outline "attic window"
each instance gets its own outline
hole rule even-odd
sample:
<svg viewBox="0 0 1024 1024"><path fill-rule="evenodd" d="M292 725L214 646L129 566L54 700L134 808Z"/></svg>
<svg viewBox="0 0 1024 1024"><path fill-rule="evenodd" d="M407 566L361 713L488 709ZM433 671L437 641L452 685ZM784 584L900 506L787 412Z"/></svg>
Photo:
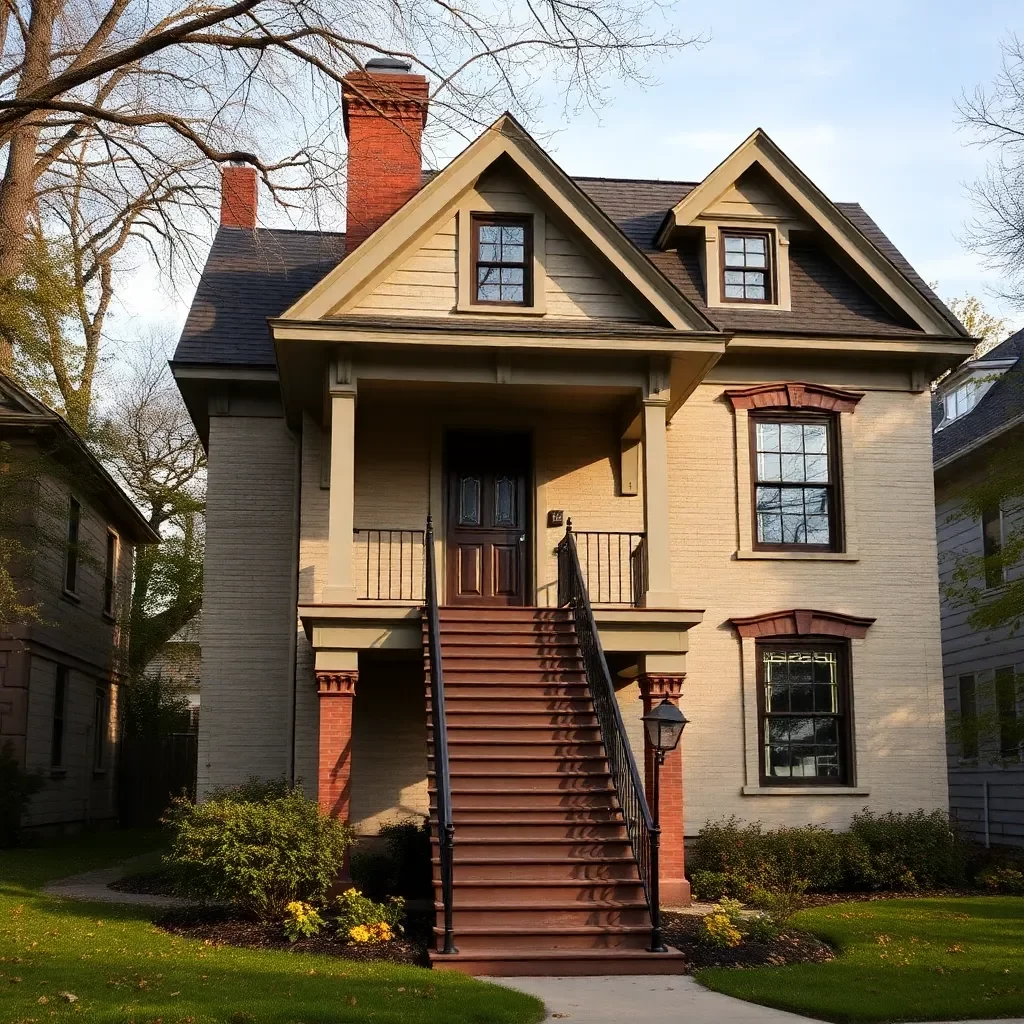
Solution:
<svg viewBox="0 0 1024 1024"><path fill-rule="evenodd" d="M530 305L532 298L532 283L530 271L532 260L532 218L474 215L472 219L474 276L475 288L474 301L481 304Z"/></svg>
<svg viewBox="0 0 1024 1024"><path fill-rule="evenodd" d="M772 290L772 235L768 232L738 231L723 231L721 235L722 295L724 301L733 302L772 303L773 299Z"/></svg>
<svg viewBox="0 0 1024 1024"><path fill-rule="evenodd" d="M947 424L971 411L977 400L977 381L970 380L944 395L944 420Z"/></svg>

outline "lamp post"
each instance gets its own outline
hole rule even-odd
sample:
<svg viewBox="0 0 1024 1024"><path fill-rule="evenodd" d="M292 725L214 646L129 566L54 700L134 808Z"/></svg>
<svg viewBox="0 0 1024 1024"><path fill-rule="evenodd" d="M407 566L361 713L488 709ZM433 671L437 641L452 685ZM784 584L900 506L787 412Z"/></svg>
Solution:
<svg viewBox="0 0 1024 1024"><path fill-rule="evenodd" d="M660 769L667 755L677 747L688 720L681 710L667 699L642 716L648 741L654 753L651 808L653 823L651 842L652 849L651 884L652 939L649 952L667 952L661 933L660 904L659 900L660 796Z"/></svg>

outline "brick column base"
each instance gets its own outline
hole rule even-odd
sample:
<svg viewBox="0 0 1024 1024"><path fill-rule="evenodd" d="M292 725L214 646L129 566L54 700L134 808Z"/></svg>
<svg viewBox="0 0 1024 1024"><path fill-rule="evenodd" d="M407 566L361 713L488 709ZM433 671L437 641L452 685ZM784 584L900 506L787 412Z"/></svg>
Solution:
<svg viewBox="0 0 1024 1024"><path fill-rule="evenodd" d="M660 901L663 907L690 905L690 886L684 872L684 822L681 748L677 746L666 758L660 770L660 794L659 805L661 832L660 855ZM678 706L684 675L661 675L645 674L639 678L644 714L666 698ZM649 802L652 796L655 753L649 742L645 731L645 784Z"/></svg>
<svg viewBox="0 0 1024 1024"><path fill-rule="evenodd" d="M320 671L316 673L319 698L319 736L318 803L324 813L344 821L350 818L353 702L358 676L358 672L328 672Z"/></svg>

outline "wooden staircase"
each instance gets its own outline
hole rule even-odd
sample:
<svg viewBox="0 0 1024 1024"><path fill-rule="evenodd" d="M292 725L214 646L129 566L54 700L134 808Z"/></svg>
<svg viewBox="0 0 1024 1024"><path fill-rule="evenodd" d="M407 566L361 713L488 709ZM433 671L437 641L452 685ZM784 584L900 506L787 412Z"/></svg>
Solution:
<svg viewBox="0 0 1024 1024"><path fill-rule="evenodd" d="M439 609L455 844L453 913L456 954L431 953L432 965L472 974L533 975L681 974L684 960L679 952L650 953L651 921L645 893L616 796L571 617L562 610L531 608ZM428 682L428 736L438 947L443 929L432 733ZM430 669L426 633L424 646L428 681Z"/></svg>

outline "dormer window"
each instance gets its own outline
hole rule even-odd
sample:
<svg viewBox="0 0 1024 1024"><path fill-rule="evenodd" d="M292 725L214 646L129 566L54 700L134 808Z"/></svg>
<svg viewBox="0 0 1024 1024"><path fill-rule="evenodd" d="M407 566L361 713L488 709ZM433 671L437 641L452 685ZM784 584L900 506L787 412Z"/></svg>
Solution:
<svg viewBox="0 0 1024 1024"><path fill-rule="evenodd" d="M472 219L473 239L474 301L479 304L492 304L530 306L532 300L532 283L530 271L532 260L532 218L485 215L474 215Z"/></svg>
<svg viewBox="0 0 1024 1024"><path fill-rule="evenodd" d="M975 406L977 399L977 381L969 380L948 393L944 397L944 421L948 423L968 413Z"/></svg>
<svg viewBox="0 0 1024 1024"><path fill-rule="evenodd" d="M770 303L774 301L772 290L772 237L770 232L722 230L721 237L722 298L728 302Z"/></svg>

